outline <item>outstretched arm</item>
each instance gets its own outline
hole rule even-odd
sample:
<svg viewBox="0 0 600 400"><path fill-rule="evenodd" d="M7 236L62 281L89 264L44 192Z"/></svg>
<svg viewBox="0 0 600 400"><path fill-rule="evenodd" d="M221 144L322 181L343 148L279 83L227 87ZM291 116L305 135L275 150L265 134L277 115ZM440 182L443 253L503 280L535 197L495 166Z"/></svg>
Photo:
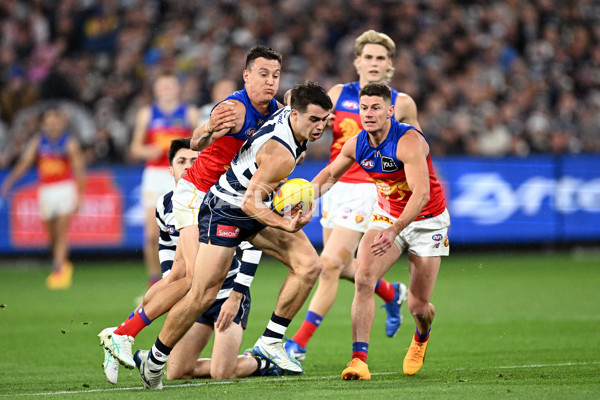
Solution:
<svg viewBox="0 0 600 400"><path fill-rule="evenodd" d="M353 137L344 144L340 153L337 158L320 172L317 175L312 181L315 198L317 198L325 194L355 162L355 157L357 137Z"/></svg>
<svg viewBox="0 0 600 400"><path fill-rule="evenodd" d="M40 136L35 136L28 144L25 151L14 168L5 179L2 184L1 191L3 197L5 197L13 186L35 162L38 147L40 142Z"/></svg>

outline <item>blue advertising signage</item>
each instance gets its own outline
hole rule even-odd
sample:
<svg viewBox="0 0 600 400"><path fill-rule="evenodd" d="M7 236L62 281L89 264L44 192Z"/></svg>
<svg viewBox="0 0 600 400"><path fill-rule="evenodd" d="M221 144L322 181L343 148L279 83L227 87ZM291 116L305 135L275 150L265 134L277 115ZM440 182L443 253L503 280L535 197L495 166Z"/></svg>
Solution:
<svg viewBox="0 0 600 400"><path fill-rule="evenodd" d="M504 158L498 159L463 157L437 158L434 162L436 173L443 185L452 224L449 233L452 244L514 243L600 241L600 157L591 155L579 156L535 156L524 158ZM143 244L143 211L140 199L140 187L143 168L139 166L113 166L88 170L86 195L82 209L72 221L69 235L75 252L104 250L141 251ZM0 253L14 253L47 251L46 238L37 208L37 178L35 172L30 172L15 186L9 196L0 201ZM308 161L297 167L292 176L311 180L327 163ZM316 208L314 219L303 229L316 246L322 246L320 208ZM4 179L9 171L0 171L0 180Z"/></svg>

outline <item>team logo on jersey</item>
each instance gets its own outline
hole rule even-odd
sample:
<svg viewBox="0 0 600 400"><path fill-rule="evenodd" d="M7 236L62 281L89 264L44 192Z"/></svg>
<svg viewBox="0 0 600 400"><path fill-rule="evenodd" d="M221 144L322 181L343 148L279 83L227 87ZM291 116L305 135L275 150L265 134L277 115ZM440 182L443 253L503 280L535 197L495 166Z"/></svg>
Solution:
<svg viewBox="0 0 600 400"><path fill-rule="evenodd" d="M397 166L392 158L384 156L383 155L381 159L382 165L382 171L385 172L393 172L398 170L398 166Z"/></svg>
<svg viewBox="0 0 600 400"><path fill-rule="evenodd" d="M256 130L255 128L250 128L252 129L248 129L245 133L245 136L249 138L252 137Z"/></svg>
<svg viewBox="0 0 600 400"><path fill-rule="evenodd" d="M367 159L361 161L361 166L365 168L365 169L369 169L373 168L374 164L375 163L371 160Z"/></svg>
<svg viewBox="0 0 600 400"><path fill-rule="evenodd" d="M238 228L239 227L222 225L218 224L217 226L217 230L216 235L220 237L233 238L238 238L240 229Z"/></svg>
<svg viewBox="0 0 600 400"><path fill-rule="evenodd" d="M169 235L173 235L174 234L176 230L174 226L172 225L168 225L167 227L167 231Z"/></svg>
<svg viewBox="0 0 600 400"><path fill-rule="evenodd" d="M342 103L342 107L351 110L357 110L359 107L358 103L356 101L352 100L347 100Z"/></svg>

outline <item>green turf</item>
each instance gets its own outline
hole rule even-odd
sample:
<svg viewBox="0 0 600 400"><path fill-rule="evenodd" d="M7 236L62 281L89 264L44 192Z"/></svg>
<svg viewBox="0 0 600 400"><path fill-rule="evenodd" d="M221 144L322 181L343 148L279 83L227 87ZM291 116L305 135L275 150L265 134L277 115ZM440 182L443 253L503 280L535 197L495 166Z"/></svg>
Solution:
<svg viewBox="0 0 600 400"><path fill-rule="evenodd" d="M378 309L370 345L369 364L373 380L345 382L339 376L351 356L350 309L354 286L342 281L337 302L310 343L303 377L255 378L217 384L211 380L166 381L163 392L144 391L136 371L122 369L117 387L106 383L101 368L103 354L96 335L102 328L120 323L131 311L135 298L144 291L144 269L140 262L89 261L76 263L73 288L63 292L50 292L43 286L47 271L37 263L22 263L15 267L0 263L0 377L0 399L42 397L74 399L151 398L268 398L347 398L418 399L506 398L511 399L599 399L600 392L600 255L498 253L455 254L444 259L433 299L437 312L424 368L411 378L401 373L401 363L414 329L414 321L403 308L404 324L396 338L390 339L384 336L385 311ZM264 329L272 311L286 269L268 259L260 267L253 285L253 307L242 348L251 346ZM137 336L135 348L150 348L162 323L162 318ZM387 276L391 281L407 279L406 259L402 258ZM303 320L306 305L287 331L292 335Z"/></svg>

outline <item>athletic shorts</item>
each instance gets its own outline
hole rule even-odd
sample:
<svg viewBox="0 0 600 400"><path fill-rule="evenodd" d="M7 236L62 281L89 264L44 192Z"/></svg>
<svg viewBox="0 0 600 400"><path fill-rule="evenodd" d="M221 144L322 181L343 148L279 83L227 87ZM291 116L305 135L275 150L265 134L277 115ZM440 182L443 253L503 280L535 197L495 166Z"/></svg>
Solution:
<svg viewBox="0 0 600 400"><path fill-rule="evenodd" d="M338 182L321 198L321 205L322 217L320 221L323 228L332 229L337 225L358 232L364 233L373 211L373 208L377 201L377 190L375 185L371 183L354 183Z"/></svg>
<svg viewBox="0 0 600 400"><path fill-rule="evenodd" d="M202 316L195 321L206 325L213 326L217 320L221 310L222 305L228 298L221 299L217 299ZM234 317L233 322L241 325L243 329L246 329L248 317L250 311L250 307L251 303L250 294L246 295L243 295L237 315Z"/></svg>
<svg viewBox="0 0 600 400"><path fill-rule="evenodd" d="M174 180L169 171L168 167L162 167L146 166L143 172L141 189L142 197L142 204L144 208L155 207L159 197L168 192L174 189Z"/></svg>
<svg viewBox="0 0 600 400"><path fill-rule="evenodd" d="M257 233L267 226L246 215L239 207L230 205L217 197L213 193L208 192L205 197L200 210L198 219L199 235L199 242L226 247L236 247L243 241Z"/></svg>
<svg viewBox="0 0 600 400"><path fill-rule="evenodd" d="M205 196L205 193L196 188L194 184L182 178L179 181L176 187L172 198L173 208L173 212L175 220L175 227L178 231L188 226L194 225L198 223L198 215L200 208Z"/></svg>
<svg viewBox="0 0 600 400"><path fill-rule="evenodd" d="M395 244L402 253L406 248L410 252L421 257L449 256L449 240L447 234L450 223L449 212L446 210L441 214L431 218L413 221L396 237ZM396 219L377 205L376 204L372 217L367 229L383 230L395 223Z"/></svg>
<svg viewBox="0 0 600 400"><path fill-rule="evenodd" d="M75 183L72 179L58 182L45 184L40 184L38 191L38 200L40 209L41 217L44 220L52 219L60 216L72 214L76 210L78 198L78 195Z"/></svg>

